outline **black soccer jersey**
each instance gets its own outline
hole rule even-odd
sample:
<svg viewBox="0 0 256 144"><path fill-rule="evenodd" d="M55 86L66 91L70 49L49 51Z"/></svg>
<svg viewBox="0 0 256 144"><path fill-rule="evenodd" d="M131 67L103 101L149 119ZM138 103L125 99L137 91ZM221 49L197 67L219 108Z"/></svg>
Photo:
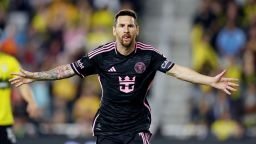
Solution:
<svg viewBox="0 0 256 144"><path fill-rule="evenodd" d="M174 63L167 60L164 56L159 53L157 49L149 45L140 42L136 42L136 48L132 53L126 56L119 53L116 49L116 42L112 42L103 45L95 49L79 60L71 64L71 66L76 73L81 77L83 77L94 74L98 74L101 85L102 91L101 105L95 117L93 124L94 135L111 135L127 133L136 133L149 130L151 119L150 107L147 101L146 96L157 70L165 73L173 67Z"/></svg>

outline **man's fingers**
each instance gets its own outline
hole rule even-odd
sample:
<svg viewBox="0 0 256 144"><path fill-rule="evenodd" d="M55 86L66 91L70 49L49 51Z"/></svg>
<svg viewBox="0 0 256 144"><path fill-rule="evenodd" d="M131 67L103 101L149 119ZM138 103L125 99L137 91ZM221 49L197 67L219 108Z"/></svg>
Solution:
<svg viewBox="0 0 256 144"><path fill-rule="evenodd" d="M220 81L226 72L226 70L224 70L216 76L218 82L219 81Z"/></svg>
<svg viewBox="0 0 256 144"><path fill-rule="evenodd" d="M221 78L226 72L226 70L223 70L219 75Z"/></svg>
<svg viewBox="0 0 256 144"><path fill-rule="evenodd" d="M23 82L19 82L14 86L18 87L24 84Z"/></svg>
<svg viewBox="0 0 256 144"><path fill-rule="evenodd" d="M13 80L9 82L12 84L15 84L20 82L20 80L18 79L17 80Z"/></svg>
<svg viewBox="0 0 256 144"><path fill-rule="evenodd" d="M228 89L232 91L238 91L234 88L229 86L227 86L227 90Z"/></svg>
<svg viewBox="0 0 256 144"><path fill-rule="evenodd" d="M226 94L231 95L231 93L226 89L224 89L224 91Z"/></svg>
<svg viewBox="0 0 256 144"><path fill-rule="evenodd" d="M28 73L23 69L20 69L20 72L25 75Z"/></svg>
<svg viewBox="0 0 256 144"><path fill-rule="evenodd" d="M18 87L22 85L22 84L26 84L20 81L15 81L17 82L10 83L16 87Z"/></svg>
<svg viewBox="0 0 256 144"><path fill-rule="evenodd" d="M23 77L26 76L22 73L18 72L19 73L11 73L11 75L15 76L19 76Z"/></svg>
<svg viewBox="0 0 256 144"><path fill-rule="evenodd" d="M223 78L222 81L227 82L233 82L238 83L239 81L239 79L235 78Z"/></svg>
<svg viewBox="0 0 256 144"><path fill-rule="evenodd" d="M229 87L230 86L237 87L239 86L239 84L231 82L228 82Z"/></svg>
<svg viewBox="0 0 256 144"><path fill-rule="evenodd" d="M22 72L23 77L31 77L32 75L32 73L23 69L20 69L21 74Z"/></svg>
<svg viewBox="0 0 256 144"><path fill-rule="evenodd" d="M21 79L18 77L17 77L10 79L9 82L11 82Z"/></svg>
<svg viewBox="0 0 256 144"><path fill-rule="evenodd" d="M19 76L24 77L29 76L29 73L26 71L22 69L20 69L20 72L14 72L10 74L14 76Z"/></svg>

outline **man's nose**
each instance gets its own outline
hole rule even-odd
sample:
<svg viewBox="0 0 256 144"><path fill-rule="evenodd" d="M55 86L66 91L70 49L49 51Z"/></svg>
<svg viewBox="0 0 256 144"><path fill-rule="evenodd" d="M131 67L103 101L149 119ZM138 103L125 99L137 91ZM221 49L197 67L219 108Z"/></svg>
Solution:
<svg viewBox="0 0 256 144"><path fill-rule="evenodd" d="M129 32L129 30L128 26L125 26L124 28L124 32L127 32L125 33Z"/></svg>

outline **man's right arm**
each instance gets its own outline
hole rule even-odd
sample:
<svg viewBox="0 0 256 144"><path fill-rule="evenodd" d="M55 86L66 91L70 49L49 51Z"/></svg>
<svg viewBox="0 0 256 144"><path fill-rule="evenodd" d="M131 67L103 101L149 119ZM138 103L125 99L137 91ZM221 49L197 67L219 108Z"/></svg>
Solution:
<svg viewBox="0 0 256 144"><path fill-rule="evenodd" d="M48 71L36 72L32 72L26 71L22 69L17 73L13 73L13 74L15 77L10 80L11 84L15 85L17 87L24 84L30 83L34 81L51 80L57 80L71 77L75 75L75 73L71 67L70 64L66 64L68 65L62 65Z"/></svg>
<svg viewBox="0 0 256 144"><path fill-rule="evenodd" d="M66 64L68 65L62 65L48 71L38 72L33 72L35 73L29 72L21 72L24 73L29 77L27 78L31 78L37 80L57 80L71 77L75 75L75 73L71 67L70 64Z"/></svg>

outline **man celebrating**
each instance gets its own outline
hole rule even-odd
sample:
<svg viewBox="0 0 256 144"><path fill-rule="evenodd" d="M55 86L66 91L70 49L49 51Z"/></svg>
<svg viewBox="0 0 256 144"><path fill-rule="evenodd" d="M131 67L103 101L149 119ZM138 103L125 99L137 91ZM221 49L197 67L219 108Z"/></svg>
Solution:
<svg viewBox="0 0 256 144"><path fill-rule="evenodd" d="M102 89L101 105L95 117L93 124L93 130L94 134L97 138L97 144L148 144L151 136L149 129L151 121L151 110L146 97L148 91L156 73L158 71L185 81L202 84L209 85L215 88L222 90L228 94L238 86L237 79L228 78L224 78L225 71L222 72L214 77L202 75L188 68L175 64L171 61L167 60L158 50L150 45L135 41L139 33L139 27L136 20L136 13L130 10L121 10L116 14L113 29L113 34L116 38L114 42L110 42L99 47L90 52L79 60L70 64L59 66L51 70L42 72L29 72L22 69L19 73L15 73L16 77L11 80L11 83L18 87L24 84L39 80L54 80L66 78L76 75L78 75L82 78L93 74L98 74Z"/></svg>

